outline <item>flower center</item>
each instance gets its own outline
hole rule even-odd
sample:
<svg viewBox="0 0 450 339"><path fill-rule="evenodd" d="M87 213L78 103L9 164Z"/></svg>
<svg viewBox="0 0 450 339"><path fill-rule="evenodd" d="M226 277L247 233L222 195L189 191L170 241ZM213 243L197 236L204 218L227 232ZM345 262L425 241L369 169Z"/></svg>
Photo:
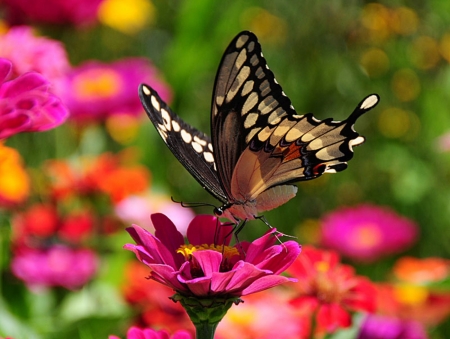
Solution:
<svg viewBox="0 0 450 339"><path fill-rule="evenodd" d="M115 71L103 69L92 69L77 75L74 79L74 91L81 99L106 98L113 96L120 91L121 83L121 78Z"/></svg>
<svg viewBox="0 0 450 339"><path fill-rule="evenodd" d="M402 303L409 305L420 305L424 304L428 297L429 293L426 287L408 284L399 284L394 288L394 293L397 299Z"/></svg>
<svg viewBox="0 0 450 339"><path fill-rule="evenodd" d="M367 224L361 225L356 229L355 229L353 234L354 244L356 246L363 249L366 248L372 248L379 244L382 239L382 235L377 225L369 223Z"/></svg>
<svg viewBox="0 0 450 339"><path fill-rule="evenodd" d="M192 274L195 275L192 271L199 270L198 274L195 276L203 276L203 273L200 268L195 262L192 255L195 251L208 250L212 250L218 252L222 254L222 261L220 267L220 272L226 272L231 270L236 260L230 260L236 256L240 256L239 251L235 247L220 245L210 244L212 245L204 244L195 246L191 244L187 245L182 245L176 252L184 255L185 259L189 261L191 264L192 269L191 270Z"/></svg>

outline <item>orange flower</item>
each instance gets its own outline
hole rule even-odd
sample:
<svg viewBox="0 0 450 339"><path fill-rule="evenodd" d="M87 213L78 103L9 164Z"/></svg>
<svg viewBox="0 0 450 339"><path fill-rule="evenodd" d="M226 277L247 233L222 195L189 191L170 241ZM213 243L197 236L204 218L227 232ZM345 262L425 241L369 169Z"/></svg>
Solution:
<svg viewBox="0 0 450 339"><path fill-rule="evenodd" d="M113 170L98 178L99 189L108 194L114 203L117 203L129 195L145 191L149 185L149 171L143 166L134 166L132 167L123 167Z"/></svg>
<svg viewBox="0 0 450 339"><path fill-rule="evenodd" d="M434 257L426 258L422 259L410 257L403 257L397 261L393 268L393 272L395 277L402 281L418 284L427 284L444 280L450 276L450 260Z"/></svg>
<svg viewBox="0 0 450 339"><path fill-rule="evenodd" d="M22 203L28 198L30 190L30 181L28 175L23 166L21 156L15 149L7 147L0 143L0 204L9 207Z"/></svg>

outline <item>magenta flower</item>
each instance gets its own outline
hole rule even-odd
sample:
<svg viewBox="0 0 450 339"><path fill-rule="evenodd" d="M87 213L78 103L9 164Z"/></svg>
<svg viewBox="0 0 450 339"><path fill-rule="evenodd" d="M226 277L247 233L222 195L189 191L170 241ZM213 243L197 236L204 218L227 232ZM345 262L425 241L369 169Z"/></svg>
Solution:
<svg viewBox="0 0 450 339"><path fill-rule="evenodd" d="M77 25L88 24L96 20L99 5L104 0L35 0L31 1L27 0L3 0L3 4L6 8L8 22L12 24L22 24L30 22L57 24L62 24L69 23Z"/></svg>
<svg viewBox="0 0 450 339"><path fill-rule="evenodd" d="M0 58L0 140L21 132L44 131L53 128L63 123L68 116L68 112L57 97L49 92L50 83L41 75L35 72L30 72L22 75L15 79L9 81L5 81L11 72L12 66L11 62L6 59Z"/></svg>
<svg viewBox="0 0 450 339"><path fill-rule="evenodd" d="M127 335L126 339L191 339L192 337L189 332L181 330L177 331L171 337L168 332L164 330L157 331L152 329L140 329L136 327L132 327L127 331ZM108 339L120 339L119 337L115 336L109 336Z"/></svg>
<svg viewBox="0 0 450 339"><path fill-rule="evenodd" d="M368 204L358 206L340 209L330 213L323 218L321 222L322 232L322 244L339 252L343 255L355 260L369 262L374 261L382 257L400 252L413 245L417 239L418 233L418 229L416 225L413 221L399 215L394 211L386 207L382 207Z"/></svg>
<svg viewBox="0 0 450 339"><path fill-rule="evenodd" d="M22 280L31 288L59 286L69 289L75 289L81 287L90 280L97 271L98 263L98 259L96 255L93 251L86 249L73 249L60 245L45 250L29 249L22 249L15 255L12 261L12 271L15 276Z"/></svg>
<svg viewBox="0 0 450 339"><path fill-rule="evenodd" d="M139 260L150 268L150 278L170 287L182 295L199 297L230 296L238 297L261 291L286 282L296 280L279 275L296 259L300 252L300 246L294 241L288 241L282 244L274 244L277 240L274 236L276 229L272 230L251 243L241 243L233 247L229 245L232 232L232 226L221 225L215 217L206 215L196 216L191 222L187 231L187 238L190 244L185 244L183 237L171 221L164 214L153 214L151 218L156 231L155 236L138 226L134 225L127 230L137 244L126 244L124 248L133 251Z"/></svg>
<svg viewBox="0 0 450 339"><path fill-rule="evenodd" d="M61 82L70 68L70 66L65 49L61 42L43 37L38 37L34 35L31 27L23 26L11 28L8 32L0 36L0 58L5 58L11 61L13 66L12 72L10 75L11 79L27 72L33 71L41 73L52 85L52 91L56 94L60 95L61 86ZM43 10L48 10L49 6L45 5Z"/></svg>
<svg viewBox="0 0 450 339"><path fill-rule="evenodd" d="M101 121L114 114L126 114L135 116L139 116L142 112L142 107L137 93L137 89L140 83L144 82L148 83L158 91L164 100L170 100L170 91L168 87L160 78L157 69L145 59L133 58L118 61L110 64L106 64L95 61L89 61L74 69L69 73L66 79L65 92L63 96L63 100L67 105L71 113L71 119L78 121Z"/></svg>
<svg viewBox="0 0 450 339"><path fill-rule="evenodd" d="M380 315L368 314L364 319L357 337L357 339L427 339L428 337L423 327L420 323L410 320L404 320Z"/></svg>

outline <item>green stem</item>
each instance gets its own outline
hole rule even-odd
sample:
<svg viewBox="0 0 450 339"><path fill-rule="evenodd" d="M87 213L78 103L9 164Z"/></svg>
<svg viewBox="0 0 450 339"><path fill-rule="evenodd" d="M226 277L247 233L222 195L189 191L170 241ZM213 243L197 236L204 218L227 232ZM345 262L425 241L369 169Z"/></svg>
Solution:
<svg viewBox="0 0 450 339"><path fill-rule="evenodd" d="M217 327L218 323L214 324L212 324L207 322L203 322L201 323L195 324L196 332L196 339L213 339L214 337L215 331Z"/></svg>

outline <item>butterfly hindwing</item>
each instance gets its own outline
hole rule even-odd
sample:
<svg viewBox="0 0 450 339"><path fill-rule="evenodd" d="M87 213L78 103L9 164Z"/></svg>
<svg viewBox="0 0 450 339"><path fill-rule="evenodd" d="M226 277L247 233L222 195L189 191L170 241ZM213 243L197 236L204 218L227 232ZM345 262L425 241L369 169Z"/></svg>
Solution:
<svg viewBox="0 0 450 339"><path fill-rule="evenodd" d="M207 135L191 126L185 122L171 110L168 106L159 96L157 92L147 85L144 84L139 87L139 93L144 109L160 135L168 147L176 157L198 182L215 197L222 202L226 202L227 198L221 187L217 173L214 153L213 150L211 140Z"/></svg>

